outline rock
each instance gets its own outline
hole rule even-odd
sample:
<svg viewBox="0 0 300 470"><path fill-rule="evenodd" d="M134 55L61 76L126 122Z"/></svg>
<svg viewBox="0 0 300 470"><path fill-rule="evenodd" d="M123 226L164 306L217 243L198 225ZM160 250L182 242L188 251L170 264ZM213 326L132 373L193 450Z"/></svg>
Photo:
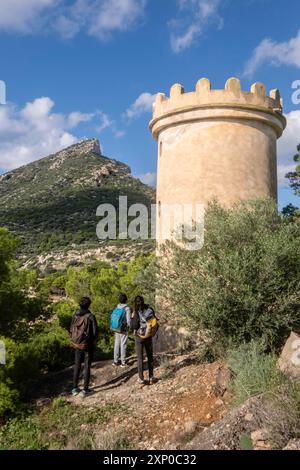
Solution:
<svg viewBox="0 0 300 470"><path fill-rule="evenodd" d="M223 397L223 396L227 390L231 379L231 371L227 368L223 367L219 367L216 376L215 383L212 387L215 396L219 396Z"/></svg>
<svg viewBox="0 0 300 470"><path fill-rule="evenodd" d="M42 399L38 399L35 404L38 407L43 407L51 403L51 398L40 398Z"/></svg>
<svg viewBox="0 0 300 470"><path fill-rule="evenodd" d="M280 370L284 373L291 379L300 377L300 337L295 333L293 331L285 344L280 357L278 361L278 366Z"/></svg>
<svg viewBox="0 0 300 470"><path fill-rule="evenodd" d="M209 419L208 420L212 418L212 415L208 413L205 417L205 419Z"/></svg>
<svg viewBox="0 0 300 470"><path fill-rule="evenodd" d="M267 450L271 448L271 446L268 440L268 434L266 430L267 429L260 429L251 433L251 438L253 445L254 450Z"/></svg>
<svg viewBox="0 0 300 470"><path fill-rule="evenodd" d="M241 406L231 411L222 419L213 425L208 426L204 430L197 433L196 434L192 441L187 444L183 449L198 450L240 450L240 435L245 434L250 436L252 432L259 430L263 428L264 411L264 403L261 397L256 397L248 400ZM246 421L244 417L248 414L253 414L253 421Z"/></svg>
<svg viewBox="0 0 300 470"><path fill-rule="evenodd" d="M244 416L245 421L249 422L253 421L253 414L251 413L246 413L245 418Z"/></svg>
<svg viewBox="0 0 300 470"><path fill-rule="evenodd" d="M282 449L285 450L300 450L300 439L293 439L288 442L288 444Z"/></svg>
<svg viewBox="0 0 300 470"><path fill-rule="evenodd" d="M224 405L224 404L223 400L219 399L217 399L215 403L216 404L214 405L219 407Z"/></svg>
<svg viewBox="0 0 300 470"><path fill-rule="evenodd" d="M265 438L264 430L256 430L251 433L251 438L253 443L264 440Z"/></svg>

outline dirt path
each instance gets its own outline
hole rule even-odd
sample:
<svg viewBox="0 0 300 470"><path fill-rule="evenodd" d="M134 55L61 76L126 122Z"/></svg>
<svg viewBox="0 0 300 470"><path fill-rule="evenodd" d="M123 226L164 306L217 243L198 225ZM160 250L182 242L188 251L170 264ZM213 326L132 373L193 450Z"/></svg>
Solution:
<svg viewBox="0 0 300 470"><path fill-rule="evenodd" d="M156 368L156 374L159 380L154 385L141 387L137 382L137 370L134 358L130 361L126 369L112 366L111 361L103 361L95 364L92 371L92 385L94 393L84 399L70 396L72 369L67 369L58 374L49 375L35 391L35 400L38 405L42 405L55 396L62 395L66 396L69 401L89 407L102 406L109 403L121 405L123 410L120 414L114 415L111 420L106 426L109 430L124 430L133 448L138 449L176 449L183 448L194 436L198 432L225 416L227 412L230 396L224 387L221 391L217 388L218 377L227 369L222 364L217 362L210 364L197 364L191 356L179 356L165 362L162 366Z"/></svg>

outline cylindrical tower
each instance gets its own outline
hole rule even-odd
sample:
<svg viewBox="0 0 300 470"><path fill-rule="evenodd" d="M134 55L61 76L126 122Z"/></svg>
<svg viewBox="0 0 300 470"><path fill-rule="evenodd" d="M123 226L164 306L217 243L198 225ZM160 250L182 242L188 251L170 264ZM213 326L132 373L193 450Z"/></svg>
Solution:
<svg viewBox="0 0 300 470"><path fill-rule="evenodd" d="M253 84L250 92L242 92L239 79L229 78L223 90L212 90L210 81L204 78L198 81L195 92L185 93L182 85L176 84L171 87L169 99L162 92L157 95L150 127L151 132L158 143L158 160L157 199L158 207L163 204L206 204L213 199L217 199L222 205L231 206L235 201L253 199L259 197L271 197L277 200L277 169L276 144L286 125L286 121L282 113L282 103L278 90L273 90L266 97L265 85L258 83ZM164 222L163 216L158 209L157 238L161 242L161 232Z"/></svg>

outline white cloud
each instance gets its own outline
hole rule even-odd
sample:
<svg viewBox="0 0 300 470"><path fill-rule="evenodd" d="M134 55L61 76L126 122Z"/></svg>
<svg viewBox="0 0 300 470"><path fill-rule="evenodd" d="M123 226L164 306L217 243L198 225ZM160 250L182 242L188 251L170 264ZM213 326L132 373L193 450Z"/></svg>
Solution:
<svg viewBox="0 0 300 470"><path fill-rule="evenodd" d="M144 10L146 2L145 0L105 0L101 1L92 2L90 9L91 18L90 19L90 23L88 27L89 34L90 34L104 40L108 39L113 31L125 31L134 26L139 19L143 17Z"/></svg>
<svg viewBox="0 0 300 470"><path fill-rule="evenodd" d="M98 129L97 127L98 134L109 127L114 137L119 137L122 132L117 130L114 123L106 114L101 111L97 111L93 113L83 113L75 111L68 114L56 113L53 110L55 103L48 97L42 97L28 103L20 110L12 104L8 104L0 107L0 169L9 170L23 165L47 155L54 153L78 141L78 137L73 133L79 124L89 122L93 123L97 121Z"/></svg>
<svg viewBox="0 0 300 470"><path fill-rule="evenodd" d="M77 35L80 31L81 27L81 21L79 20L77 21L62 14L62 15L58 16L53 22L53 28L60 34L63 39L71 39Z"/></svg>
<svg viewBox="0 0 300 470"><path fill-rule="evenodd" d="M97 111L96 115L100 122L97 126L96 129L97 132L100 133L105 130L109 128L114 136L114 137L119 138L123 137L125 135L125 131L119 130L116 125L116 122L110 118L107 114L101 111Z"/></svg>
<svg viewBox="0 0 300 470"><path fill-rule="evenodd" d="M277 42L270 39L265 39L254 49L252 56L246 64L244 71L244 76L251 78L255 72L263 63L268 62L274 65L292 65L300 69L300 29L296 36L285 42Z"/></svg>
<svg viewBox="0 0 300 470"><path fill-rule="evenodd" d="M287 119L287 126L284 132L282 137L278 140L278 183L280 187L288 186L288 181L285 177L285 174L289 172L294 170L296 165L293 161L293 157L297 152L297 147L300 142L300 110L296 110L289 113L285 115Z"/></svg>
<svg viewBox="0 0 300 470"><path fill-rule="evenodd" d="M81 31L105 41L109 39L114 32L124 32L136 26L141 21L143 21L145 8L147 0L74 0L70 1L66 0L0 0L0 31L15 31L23 33L53 32L58 33L65 39L72 38Z"/></svg>
<svg viewBox="0 0 300 470"><path fill-rule="evenodd" d="M90 121L94 118L95 114L96 113L82 113L77 111L75 112L71 112L68 116L68 121L67 119L68 127L73 128L75 127L82 122L86 122Z"/></svg>
<svg viewBox="0 0 300 470"><path fill-rule="evenodd" d="M202 34L205 27L211 22L215 22L221 28L223 21L218 12L218 10L221 0L178 0L180 19L174 19L169 22L169 26L171 30L170 41L173 52L178 53L190 47Z"/></svg>
<svg viewBox="0 0 300 470"><path fill-rule="evenodd" d="M156 173L148 172L147 173L137 176L143 183L148 185L151 186L155 187L156 185L157 174Z"/></svg>
<svg viewBox="0 0 300 470"><path fill-rule="evenodd" d="M151 94L147 92L143 92L145 93L140 94L138 98L135 101L126 111L126 117L130 119L135 118L136 118L147 112L151 112L152 110L153 102L154 104L156 98L156 94Z"/></svg>

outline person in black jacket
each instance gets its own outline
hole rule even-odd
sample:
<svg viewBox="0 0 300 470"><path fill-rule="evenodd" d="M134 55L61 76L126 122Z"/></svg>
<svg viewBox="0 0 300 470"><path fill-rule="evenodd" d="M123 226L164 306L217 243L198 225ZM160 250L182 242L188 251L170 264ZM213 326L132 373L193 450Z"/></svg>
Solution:
<svg viewBox="0 0 300 470"><path fill-rule="evenodd" d="M84 297L80 300L79 305L80 309L73 316L70 329L72 344L75 350L75 359L73 379L73 386L72 395L76 397L79 393L81 397L85 397L91 391L89 387L90 381L90 371L94 353L95 342L98 337L98 327L96 319L89 309L91 302L90 298ZM84 387L81 391L78 386L80 373L82 362L84 362Z"/></svg>
<svg viewBox="0 0 300 470"><path fill-rule="evenodd" d="M135 332L135 341L136 351L138 362L138 372L139 378L138 380L141 385L145 385L143 365L143 361L144 351L146 352L148 365L149 379L149 383L151 384L155 381L154 374L153 346L152 337L145 339L139 338L138 333L139 329L144 327L147 320L155 316L154 310L146 304L145 304L143 296L136 296L134 304L134 309L131 320L131 327Z"/></svg>

